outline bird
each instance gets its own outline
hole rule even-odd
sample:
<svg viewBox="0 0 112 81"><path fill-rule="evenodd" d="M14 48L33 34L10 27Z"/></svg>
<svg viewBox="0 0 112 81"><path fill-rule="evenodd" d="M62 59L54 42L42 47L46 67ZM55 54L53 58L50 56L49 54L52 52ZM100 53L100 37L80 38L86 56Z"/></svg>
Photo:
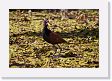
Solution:
<svg viewBox="0 0 112 81"><path fill-rule="evenodd" d="M44 19L43 24L44 25L43 30L43 39L50 44L52 44L55 49L56 49L54 54L55 54L58 47L60 50L60 54L61 53L62 50L61 47L57 44L66 43L68 42L64 40L58 33L54 32L49 29L48 30L48 26L49 20L48 19ZM59 57L60 55L59 53ZM56 45L57 45L57 46L56 47Z"/></svg>

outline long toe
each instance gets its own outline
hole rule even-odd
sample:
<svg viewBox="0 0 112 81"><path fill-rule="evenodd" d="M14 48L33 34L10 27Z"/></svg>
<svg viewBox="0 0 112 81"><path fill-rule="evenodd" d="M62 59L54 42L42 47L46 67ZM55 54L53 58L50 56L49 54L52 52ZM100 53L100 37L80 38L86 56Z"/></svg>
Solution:
<svg viewBox="0 0 112 81"><path fill-rule="evenodd" d="M58 58L62 55L58 54L60 55L54 55L51 57L55 58Z"/></svg>

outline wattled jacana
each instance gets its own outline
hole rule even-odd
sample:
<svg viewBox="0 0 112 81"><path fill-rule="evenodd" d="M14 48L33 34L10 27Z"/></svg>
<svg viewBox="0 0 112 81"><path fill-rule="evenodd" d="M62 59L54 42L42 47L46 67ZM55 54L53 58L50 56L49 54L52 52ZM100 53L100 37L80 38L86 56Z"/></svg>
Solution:
<svg viewBox="0 0 112 81"><path fill-rule="evenodd" d="M57 44L66 43L66 41L58 34L52 31L47 28L48 27L48 23L49 23L48 19L44 19L43 25L44 23L43 34L43 39L47 42L53 45L53 47L58 48L54 45L57 45L60 50L61 53L61 49L59 45ZM55 52L56 54L56 49Z"/></svg>

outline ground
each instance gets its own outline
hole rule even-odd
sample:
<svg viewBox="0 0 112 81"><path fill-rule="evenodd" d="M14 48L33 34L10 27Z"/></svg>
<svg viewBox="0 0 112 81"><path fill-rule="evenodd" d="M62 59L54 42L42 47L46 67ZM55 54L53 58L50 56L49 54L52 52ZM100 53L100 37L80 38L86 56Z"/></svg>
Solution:
<svg viewBox="0 0 112 81"><path fill-rule="evenodd" d="M61 16L59 11L55 11L53 12L46 10L36 11L32 11L32 14L29 14L27 10L10 10L9 13L9 60L9 67L12 68L98 68L99 66L99 14L98 10L72 10L67 12L67 18L63 19L61 19ZM59 55L59 52L60 54L61 56L57 58L55 58L51 55L54 55L54 52L52 45L43 40L42 35L43 24L43 20L44 18L48 18L51 24L48 28L53 31L56 32L61 35L62 38L68 42L66 43L59 44L62 49L61 54L60 51L60 49L57 49L57 53L55 55Z"/></svg>

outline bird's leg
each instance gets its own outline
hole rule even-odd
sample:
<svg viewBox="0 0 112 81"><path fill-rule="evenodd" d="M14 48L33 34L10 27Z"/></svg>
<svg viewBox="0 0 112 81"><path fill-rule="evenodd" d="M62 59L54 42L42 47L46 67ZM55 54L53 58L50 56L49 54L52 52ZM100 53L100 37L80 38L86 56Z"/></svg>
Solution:
<svg viewBox="0 0 112 81"><path fill-rule="evenodd" d="M55 54L54 52L53 58L58 58L62 55L60 54L62 50L60 46L57 44L56 45L58 46L53 45L53 46L55 49ZM57 51L57 49L60 49L60 51L58 55L55 55Z"/></svg>
<svg viewBox="0 0 112 81"><path fill-rule="evenodd" d="M57 43L57 45L60 50L59 55L57 56L61 56L61 54L60 54L62 50L62 49Z"/></svg>
<svg viewBox="0 0 112 81"><path fill-rule="evenodd" d="M54 44L53 47L55 52L54 55L57 51L57 48Z"/></svg>
<svg viewBox="0 0 112 81"><path fill-rule="evenodd" d="M57 43L57 45L60 50L60 54L62 50L62 49Z"/></svg>
<svg viewBox="0 0 112 81"><path fill-rule="evenodd" d="M53 56L54 58L57 51L57 48L54 44L53 47L54 52Z"/></svg>

